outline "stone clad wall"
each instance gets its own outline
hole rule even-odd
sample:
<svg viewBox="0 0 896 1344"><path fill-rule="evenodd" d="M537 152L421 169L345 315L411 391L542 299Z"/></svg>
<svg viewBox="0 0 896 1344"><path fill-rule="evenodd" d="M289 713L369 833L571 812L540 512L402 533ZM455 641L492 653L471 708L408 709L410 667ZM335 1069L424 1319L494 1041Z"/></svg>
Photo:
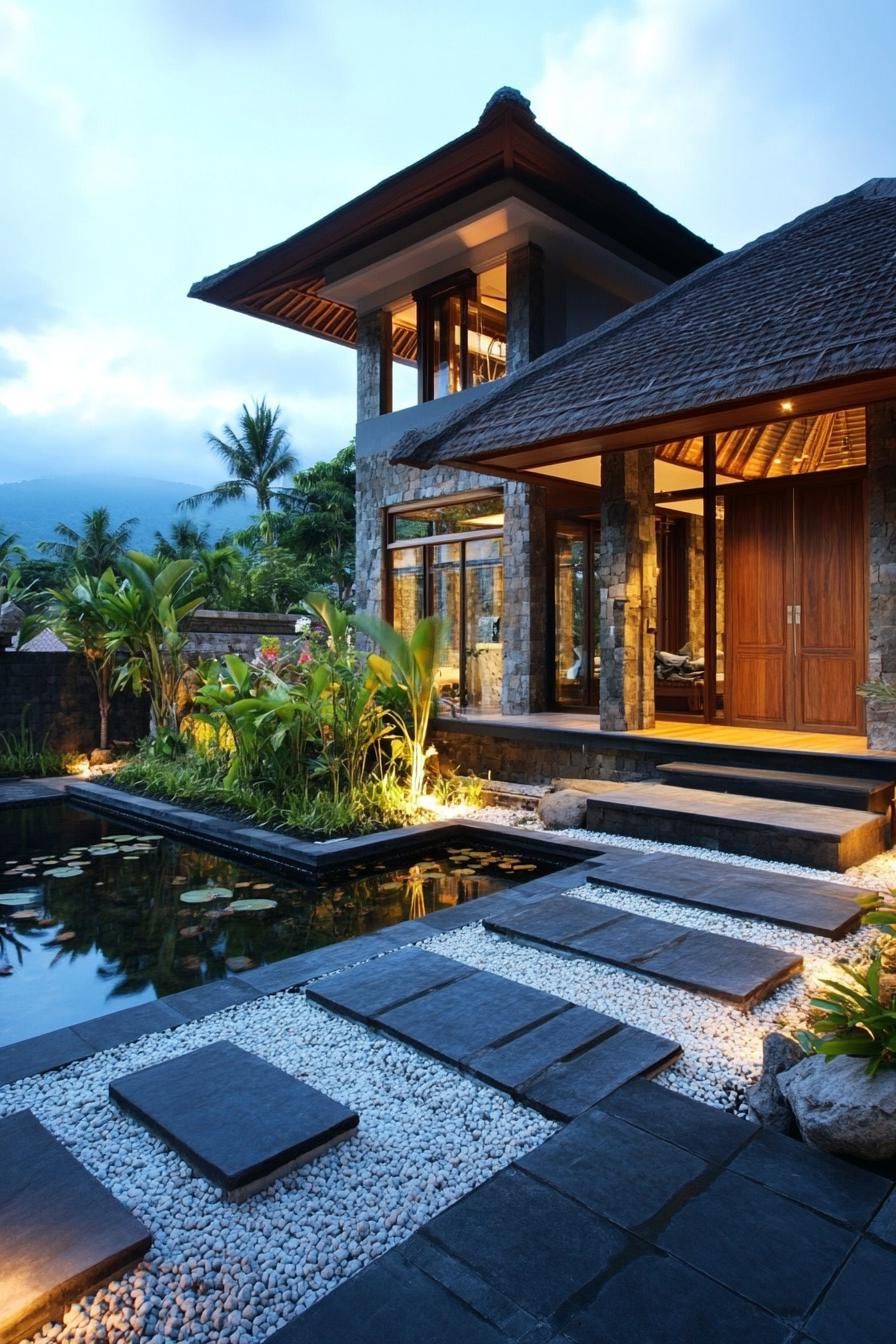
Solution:
<svg viewBox="0 0 896 1344"><path fill-rule="evenodd" d="M396 504L436 499L472 490L499 489L504 493L505 530L503 547L504 567L504 607L502 621L503 679L502 712L525 713L543 708L545 691L546 520L542 489L440 465L425 471L392 463L388 452L359 456L357 467L356 609L385 615L385 569L384 540L385 508Z"/></svg>
<svg viewBox="0 0 896 1344"><path fill-rule="evenodd" d="M78 753L89 751L98 745L99 729L96 692L82 656L74 653L0 652L0 733L18 734L22 710L28 704L27 722L38 744L47 736L47 744L56 751ZM123 690L113 700L110 714L109 741L134 741L146 736L149 728L149 703L147 697L138 698Z"/></svg>
<svg viewBox="0 0 896 1344"><path fill-rule="evenodd" d="M869 405L866 410L867 457L868 465L869 567L869 633L868 678L896 684L896 401ZM896 750L896 705L877 704L868 701L866 717L869 747L880 750Z"/></svg>

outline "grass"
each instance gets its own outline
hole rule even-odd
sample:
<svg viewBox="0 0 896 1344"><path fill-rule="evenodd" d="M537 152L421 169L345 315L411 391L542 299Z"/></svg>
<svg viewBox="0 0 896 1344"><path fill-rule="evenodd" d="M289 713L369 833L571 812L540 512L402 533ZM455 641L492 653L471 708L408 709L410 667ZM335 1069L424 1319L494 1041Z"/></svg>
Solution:
<svg viewBox="0 0 896 1344"><path fill-rule="evenodd" d="M15 776L44 777L62 774L64 770L63 755L47 746L48 734L38 741L27 721L29 707L27 704L22 711L18 731L0 733L0 776Z"/></svg>

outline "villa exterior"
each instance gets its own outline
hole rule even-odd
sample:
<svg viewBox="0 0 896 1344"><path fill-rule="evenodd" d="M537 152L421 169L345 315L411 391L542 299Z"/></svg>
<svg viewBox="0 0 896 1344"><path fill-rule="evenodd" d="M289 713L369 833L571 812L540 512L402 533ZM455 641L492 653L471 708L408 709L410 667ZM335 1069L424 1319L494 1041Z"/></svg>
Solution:
<svg viewBox="0 0 896 1344"><path fill-rule="evenodd" d="M421 615L437 611L448 619L440 692L469 720L564 710L598 716L601 733L630 733L662 722L862 739L873 749L896 750L896 730L887 714L856 695L860 683L896 670L896 183L874 181L725 256L542 130L521 95L501 89L472 131L284 242L192 287L200 298L355 347L358 361L358 602L409 630ZM409 368L417 371L411 406L396 404Z"/></svg>

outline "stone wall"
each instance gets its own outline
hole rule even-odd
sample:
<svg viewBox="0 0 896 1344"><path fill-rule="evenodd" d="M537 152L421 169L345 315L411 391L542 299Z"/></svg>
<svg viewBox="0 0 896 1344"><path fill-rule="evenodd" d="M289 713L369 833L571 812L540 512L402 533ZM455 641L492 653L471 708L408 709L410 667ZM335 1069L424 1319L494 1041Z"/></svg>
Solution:
<svg viewBox="0 0 896 1344"><path fill-rule="evenodd" d="M503 547L504 577L504 605L501 628L503 659L502 712L523 714L544 708L545 687L546 563L546 526L544 497L541 488L438 465L425 471L391 462L388 452L360 456L357 464L356 605L359 610L385 615L385 561L384 544L385 510L392 505L436 499L469 491L492 488L503 491L505 520Z"/></svg>
<svg viewBox="0 0 896 1344"><path fill-rule="evenodd" d="M263 637L278 637L285 640L295 637L295 614L241 612L200 609L191 618L186 650L187 656L191 664L206 658L220 658L229 653L236 653L248 660L253 657Z"/></svg>
<svg viewBox="0 0 896 1344"><path fill-rule="evenodd" d="M576 743L539 743L529 739L519 740L448 730L441 733L437 726L430 737L443 766L511 783L547 784L556 778L587 778L614 781L656 778L655 758L639 751L637 747L596 746L583 737Z"/></svg>
<svg viewBox="0 0 896 1344"><path fill-rule="evenodd" d="M18 734L23 707L28 706L27 723L38 743L46 736L48 745L58 751L78 753L89 751L97 745L99 733L96 691L81 654L55 653L4 652L0 656L0 733ZM112 701L109 730L110 741L135 741L147 735L149 724L149 703L146 697L138 698L123 690Z"/></svg>
<svg viewBox="0 0 896 1344"><path fill-rule="evenodd" d="M868 669L869 679L896 684L896 401L868 405L866 412L868 479L869 545L869 646ZM881 750L896 750L896 705L867 703L867 729L870 748Z"/></svg>

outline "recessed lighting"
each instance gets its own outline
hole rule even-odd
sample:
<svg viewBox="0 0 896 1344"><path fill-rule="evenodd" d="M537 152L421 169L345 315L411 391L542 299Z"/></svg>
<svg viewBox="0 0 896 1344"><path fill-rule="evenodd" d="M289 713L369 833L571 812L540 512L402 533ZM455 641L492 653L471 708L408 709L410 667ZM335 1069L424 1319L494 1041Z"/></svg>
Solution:
<svg viewBox="0 0 896 1344"><path fill-rule="evenodd" d="M792 400L785 400L780 403L780 410L785 413L789 413L793 411L794 407Z"/></svg>

